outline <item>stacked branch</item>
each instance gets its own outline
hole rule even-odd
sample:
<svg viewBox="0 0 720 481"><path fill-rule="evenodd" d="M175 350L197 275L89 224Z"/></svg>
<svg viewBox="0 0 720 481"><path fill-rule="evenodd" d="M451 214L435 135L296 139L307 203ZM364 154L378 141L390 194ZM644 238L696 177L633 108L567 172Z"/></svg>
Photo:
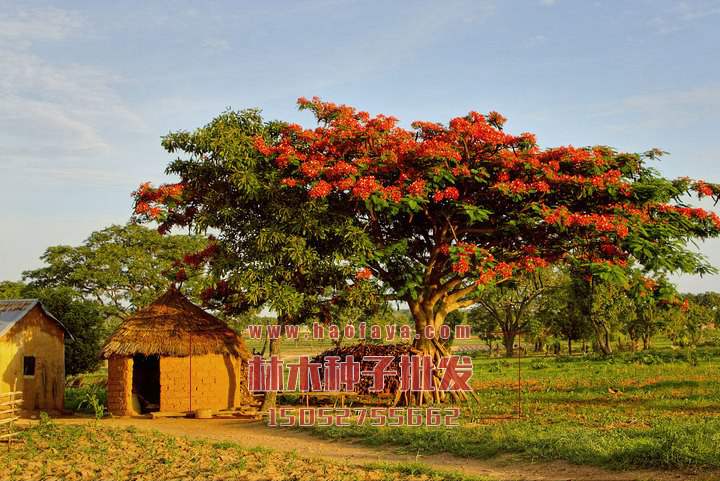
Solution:
<svg viewBox="0 0 720 481"><path fill-rule="evenodd" d="M468 399L461 393L445 393L434 390L435 389L419 392L400 391L400 360L403 355L413 356L422 354L422 352L411 345L405 344L394 344L384 345L359 343L352 345L331 348L314 357L311 362L323 364L326 357L337 356L344 360L346 356L353 356L353 359L361 363L361 372L374 370L375 362L362 360L369 356L390 356L394 358L388 369L396 374L386 376L384 382L384 389L380 392L370 392L373 381L370 376L361 376L359 382L355 385L354 392L359 395L393 395L393 405L408 405L438 402L442 402L448 399L448 394L453 400L462 401Z"/></svg>

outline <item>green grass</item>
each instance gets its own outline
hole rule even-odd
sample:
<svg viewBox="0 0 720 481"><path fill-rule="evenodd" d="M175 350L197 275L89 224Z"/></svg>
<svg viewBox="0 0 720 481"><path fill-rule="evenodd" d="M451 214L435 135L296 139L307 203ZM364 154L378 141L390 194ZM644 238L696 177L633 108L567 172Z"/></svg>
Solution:
<svg viewBox="0 0 720 481"><path fill-rule="evenodd" d="M69 376L66 381L65 398L64 406L66 410L88 414L96 414L93 407L93 397L102 407L107 405L107 391L106 387L107 375L107 370L103 368L95 372Z"/></svg>
<svg viewBox="0 0 720 481"><path fill-rule="evenodd" d="M311 433L331 439L353 439L369 445L394 445L415 453L429 454L445 452L469 458L490 458L507 452L533 459L563 459L574 463L616 468L720 468L720 349L711 347L691 352L660 348L646 353L623 353L607 359L591 356L556 357L532 356L520 359L522 414L521 419L508 419L517 413L518 393L518 359L491 358L479 353L474 359L474 382L480 403L465 407L462 426L455 428L379 428L367 426L340 428L310 428Z"/></svg>
<svg viewBox="0 0 720 481"><path fill-rule="evenodd" d="M408 452L428 454L447 452L461 457L478 458L491 458L503 453L516 453L535 459L562 459L578 464L596 465L618 469L644 467L667 468L720 468L718 448L720 441L720 419L704 421L695 419L691 422L662 422L648 429L638 428L619 428L607 430L588 429L569 422L538 424L536 420L524 420L450 429L434 428L374 428L369 426L340 428L315 428L316 433L328 439L356 439L367 445L393 445L405 448Z"/></svg>
<svg viewBox="0 0 720 481"><path fill-rule="evenodd" d="M95 396L100 404L100 405L105 406L107 405L107 393L105 387L94 387L84 386L82 387L67 387L65 391L65 409L70 411L88 414L95 414L91 401L91 397Z"/></svg>

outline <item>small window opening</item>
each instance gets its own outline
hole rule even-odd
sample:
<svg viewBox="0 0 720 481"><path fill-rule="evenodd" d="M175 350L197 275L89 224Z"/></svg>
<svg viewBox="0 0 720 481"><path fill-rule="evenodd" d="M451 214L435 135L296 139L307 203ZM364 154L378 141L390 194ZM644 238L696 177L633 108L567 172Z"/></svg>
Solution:
<svg viewBox="0 0 720 481"><path fill-rule="evenodd" d="M24 356L23 369L23 376L34 376L35 372L36 358L33 356Z"/></svg>

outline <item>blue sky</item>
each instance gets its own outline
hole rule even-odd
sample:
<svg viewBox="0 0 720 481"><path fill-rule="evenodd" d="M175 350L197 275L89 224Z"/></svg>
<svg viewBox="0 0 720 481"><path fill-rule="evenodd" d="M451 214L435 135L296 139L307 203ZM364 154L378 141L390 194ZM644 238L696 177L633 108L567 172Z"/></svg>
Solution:
<svg viewBox="0 0 720 481"><path fill-rule="evenodd" d="M672 153L658 166L665 174L720 180L720 158L716 144L720 122L720 32L720 1L599 1L557 0L396 2L328 0L284 2L12 2L0 1L0 279L19 279L21 271L39 266L38 258L49 244L79 243L93 230L128 220L131 208L130 192L143 180L161 181L169 156L160 148L160 137L169 131L199 127L225 108L261 107L266 117L310 123L309 114L296 111L295 99L312 95L399 117L406 124L418 119L444 121L472 110L496 110L508 117L508 131L535 131L542 146L604 144L634 152L659 147ZM682 289L695 291L720 290L720 276L678 279ZM720 241L703 244L702 250L720 266Z"/></svg>

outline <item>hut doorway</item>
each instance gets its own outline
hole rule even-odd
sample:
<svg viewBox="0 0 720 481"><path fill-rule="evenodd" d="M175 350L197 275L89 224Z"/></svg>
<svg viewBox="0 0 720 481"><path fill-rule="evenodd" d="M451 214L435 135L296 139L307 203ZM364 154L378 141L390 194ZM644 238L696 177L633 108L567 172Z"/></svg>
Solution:
<svg viewBox="0 0 720 481"><path fill-rule="evenodd" d="M141 413L146 413L159 411L160 399L160 377L159 356L153 356L135 355L133 358L133 365L132 390L133 398L137 398Z"/></svg>

